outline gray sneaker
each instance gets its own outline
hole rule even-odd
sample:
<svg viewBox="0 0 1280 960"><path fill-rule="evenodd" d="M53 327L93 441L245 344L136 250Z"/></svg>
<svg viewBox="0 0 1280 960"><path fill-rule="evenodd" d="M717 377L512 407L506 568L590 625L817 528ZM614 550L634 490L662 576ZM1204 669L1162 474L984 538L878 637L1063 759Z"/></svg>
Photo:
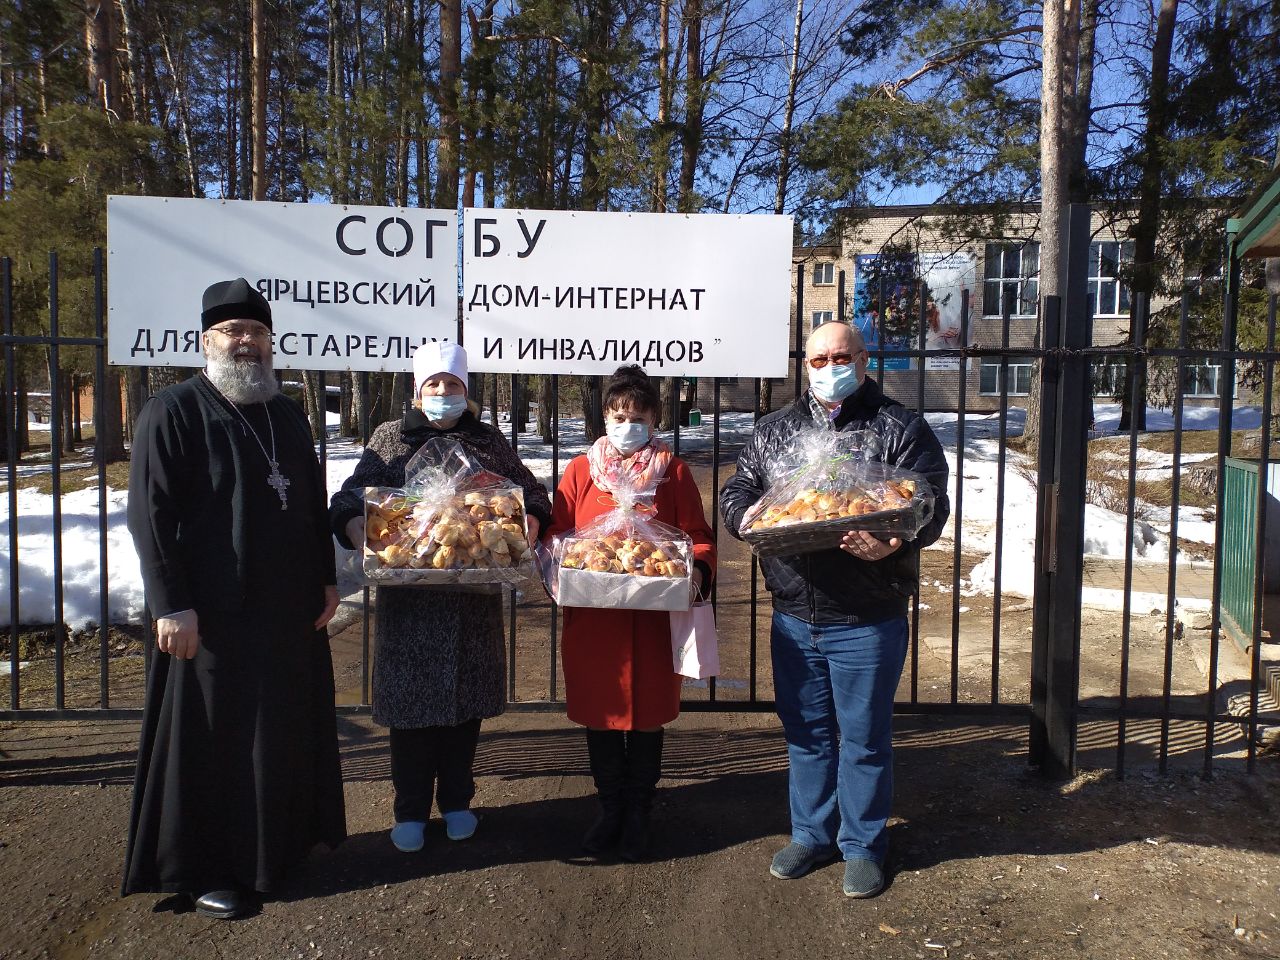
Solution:
<svg viewBox="0 0 1280 960"><path fill-rule="evenodd" d="M773 858L770 869L771 876L781 879L797 879L807 874L817 867L829 862L835 858L837 850L822 850L792 842L777 853Z"/></svg>
<svg viewBox="0 0 1280 960"><path fill-rule="evenodd" d="M880 866L873 861L865 859L851 859L846 862L843 884L843 891L846 896L852 898L870 898L876 896L884 888L884 875Z"/></svg>

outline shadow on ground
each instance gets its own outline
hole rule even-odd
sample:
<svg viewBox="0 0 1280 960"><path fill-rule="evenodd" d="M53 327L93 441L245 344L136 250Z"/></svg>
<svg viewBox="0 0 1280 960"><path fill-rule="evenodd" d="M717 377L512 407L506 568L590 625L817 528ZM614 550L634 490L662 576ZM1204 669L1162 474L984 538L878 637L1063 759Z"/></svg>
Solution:
<svg viewBox="0 0 1280 960"><path fill-rule="evenodd" d="M1211 813L1241 803L1262 810L1278 780L1274 760L1265 757L1256 777L1222 772L1223 784L1204 780L1198 764L1175 766L1162 775L1150 763L1148 740L1161 734L1159 721L1130 721L1130 778L1120 781L1113 772L1096 770L1067 783L1048 781L1027 765L1026 726L1018 723L959 722L955 719L910 716L897 719L895 818L891 822L891 871L918 871L944 863L1016 855L1066 855L1159 838L1280 853L1280 841L1261 818L1255 824ZM484 844L447 844L438 820L429 825L428 856L401 855L388 843L385 823L356 833L317 870L306 873L284 898L306 898L509 864L551 861L590 869L597 863L579 856L576 842L595 813L582 734L559 718L526 717L529 729L488 729L477 759ZM655 816L662 829L654 858L676 863L789 834L785 744L769 718L720 717L688 714L668 735L663 784ZM386 736L367 726L359 736L346 738L343 773L349 782L376 782L390 795ZM1173 750L1191 752L1203 744L1174 722L1169 740ZM538 784L556 794L494 803L495 794L522 795ZM1086 754L1092 738L1105 739L1102 729L1082 728ZM1111 744L1094 756L1114 756ZM723 729L726 718L738 729Z"/></svg>

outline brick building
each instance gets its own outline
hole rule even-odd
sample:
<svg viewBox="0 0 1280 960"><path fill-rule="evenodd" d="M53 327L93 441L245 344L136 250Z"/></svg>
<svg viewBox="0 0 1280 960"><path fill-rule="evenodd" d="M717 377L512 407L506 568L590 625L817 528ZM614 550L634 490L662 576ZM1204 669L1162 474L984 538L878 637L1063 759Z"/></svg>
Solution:
<svg viewBox="0 0 1280 960"><path fill-rule="evenodd" d="M1024 405L1031 386L1032 360L1016 353L1033 345L1038 321L1039 281L1038 204L1027 204L999 213L915 205L851 209L841 244L794 248L791 349L818 324L834 320L853 321L863 330L872 354L871 374L882 381L889 395L929 410L955 410L959 407L961 384L960 358L937 352L961 347L966 334L969 346L1010 350L1005 376L1011 405ZM1107 346L1126 340L1130 321L1130 295L1122 274L1132 255L1132 242L1124 238L1129 225L1094 212L1090 247L1089 290L1095 345ZM966 408L975 412L998 410L1001 392L1000 358L971 358L963 376ZM1218 371L1214 364L1190 364L1184 375L1187 402L1212 402L1218 395ZM753 404L755 380L746 377L721 379L721 404L725 409L748 410ZM1095 395L1111 400L1123 389L1124 365L1094 367ZM773 409L795 397L794 377L773 381ZM711 382L698 383L698 405L705 411L712 407ZM928 350L922 358L898 352Z"/></svg>

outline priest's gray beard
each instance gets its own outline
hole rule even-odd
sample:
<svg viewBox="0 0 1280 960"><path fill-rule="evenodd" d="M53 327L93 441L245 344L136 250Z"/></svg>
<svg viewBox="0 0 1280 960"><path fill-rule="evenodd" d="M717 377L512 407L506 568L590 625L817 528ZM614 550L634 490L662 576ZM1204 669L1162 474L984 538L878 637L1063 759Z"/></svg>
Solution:
<svg viewBox="0 0 1280 960"><path fill-rule="evenodd" d="M272 368L272 358L269 352L264 354L254 347L239 342L229 350L223 349L217 341L211 339L206 349L206 361L205 373L218 390L230 401L237 404L265 403L280 391Z"/></svg>

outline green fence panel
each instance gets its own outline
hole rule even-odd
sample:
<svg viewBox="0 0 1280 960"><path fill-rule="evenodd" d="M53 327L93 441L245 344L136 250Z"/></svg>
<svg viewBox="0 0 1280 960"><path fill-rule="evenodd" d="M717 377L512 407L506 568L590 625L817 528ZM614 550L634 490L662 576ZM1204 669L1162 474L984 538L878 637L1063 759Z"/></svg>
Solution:
<svg viewBox="0 0 1280 960"><path fill-rule="evenodd" d="M1257 463L1229 457L1225 462L1224 487L1224 515L1221 519L1220 528L1222 540L1221 561L1223 565L1221 580L1222 587L1221 604L1224 625L1242 647L1249 645L1253 631L1255 600L1254 592L1256 565L1258 481L1259 471Z"/></svg>

